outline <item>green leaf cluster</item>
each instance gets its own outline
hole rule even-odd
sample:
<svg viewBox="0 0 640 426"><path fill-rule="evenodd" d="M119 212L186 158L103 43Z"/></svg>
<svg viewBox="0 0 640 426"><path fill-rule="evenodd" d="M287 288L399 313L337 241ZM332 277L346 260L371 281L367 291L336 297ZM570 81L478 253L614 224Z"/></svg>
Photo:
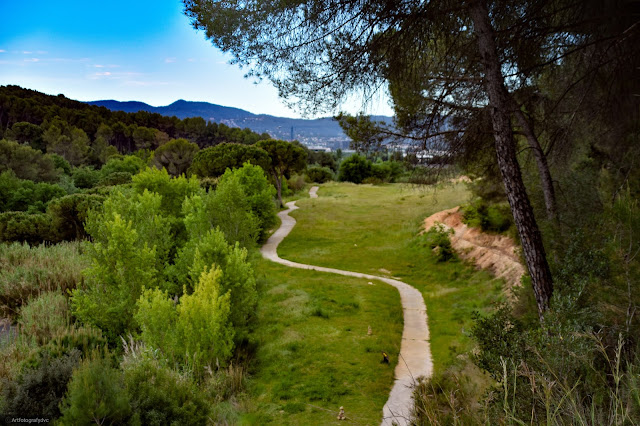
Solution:
<svg viewBox="0 0 640 426"><path fill-rule="evenodd" d="M232 356L234 331L230 321L231 311L230 292L224 292L220 284L221 271L214 267L202 272L192 294L184 294L177 303L168 297L167 293L157 289L145 290L137 303L136 321L140 324L142 340L151 347L157 348L175 364L190 366L197 377L202 377L204 366L213 365L218 361L224 363Z"/></svg>

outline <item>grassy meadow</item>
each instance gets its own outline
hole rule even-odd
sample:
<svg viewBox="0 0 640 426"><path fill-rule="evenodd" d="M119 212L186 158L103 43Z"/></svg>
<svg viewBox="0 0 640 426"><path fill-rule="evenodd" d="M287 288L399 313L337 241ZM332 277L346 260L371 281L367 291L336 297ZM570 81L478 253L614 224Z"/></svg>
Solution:
<svg viewBox="0 0 640 426"><path fill-rule="evenodd" d="M402 315L398 293L395 289L380 282L370 284L364 280L289 268L259 259L257 265L261 297L255 331L258 347L249 392L253 397L246 401L248 414L237 420L245 423L302 424L331 424L336 422L336 410L343 405L348 415L359 424L377 424L393 381L393 368L397 360L402 330ZM501 282L484 272L458 261L439 263L418 234L423 219L433 213L465 202L469 196L463 185L447 186L437 189L419 189L400 184L374 186L343 183L329 183L321 186L318 199L301 198L296 202L300 209L292 213L298 224L279 247L280 257L300 262L399 278L422 291L427 307L435 369L440 369L450 363L455 355L468 349L471 343L465 331L470 325L472 311L485 309L500 299ZM382 349L391 355L392 365L380 364ZM366 335L369 324L373 332L372 336Z"/></svg>

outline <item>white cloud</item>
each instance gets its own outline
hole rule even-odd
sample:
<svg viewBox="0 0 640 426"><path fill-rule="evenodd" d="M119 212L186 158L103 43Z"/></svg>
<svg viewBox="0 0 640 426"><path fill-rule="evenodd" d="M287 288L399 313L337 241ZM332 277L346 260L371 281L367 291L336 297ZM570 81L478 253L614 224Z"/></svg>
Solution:
<svg viewBox="0 0 640 426"><path fill-rule="evenodd" d="M32 58L28 59L24 59L24 62L38 62L41 60L38 58Z"/></svg>
<svg viewBox="0 0 640 426"><path fill-rule="evenodd" d="M169 58L165 58L165 63L175 63L177 59L174 57L167 57Z"/></svg>
<svg viewBox="0 0 640 426"><path fill-rule="evenodd" d="M28 55L32 54L34 52L30 51L22 51L23 54Z"/></svg>
<svg viewBox="0 0 640 426"><path fill-rule="evenodd" d="M94 68L102 68L106 67L104 65L96 64L92 66L96 67Z"/></svg>
<svg viewBox="0 0 640 426"><path fill-rule="evenodd" d="M110 76L113 74L109 72L97 72L93 75L98 76Z"/></svg>
<svg viewBox="0 0 640 426"><path fill-rule="evenodd" d="M0 48L0 53L5 53L6 51L7 50L1 49Z"/></svg>

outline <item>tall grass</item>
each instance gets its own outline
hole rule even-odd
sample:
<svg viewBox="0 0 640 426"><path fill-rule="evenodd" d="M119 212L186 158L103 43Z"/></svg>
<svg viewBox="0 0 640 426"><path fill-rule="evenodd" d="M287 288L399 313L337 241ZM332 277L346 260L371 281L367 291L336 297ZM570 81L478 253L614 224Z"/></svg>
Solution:
<svg viewBox="0 0 640 426"><path fill-rule="evenodd" d="M414 411L414 423L418 425L457 425L476 424L537 425L542 424L550 426L570 425L595 426L640 425L640 359L624 363L624 340L621 335L615 348L607 348L597 335L592 334L588 336L605 365L594 365L591 360L576 356L572 361L576 364L587 363L594 373L600 376L600 383L596 386L586 389L582 380L570 381L551 367L552 361L548 360L549 354L543 355L534 349L538 361L536 368L524 361L515 364L511 359L501 358L502 375L499 380L482 392L472 388L467 377L452 369L428 382L421 382L414 392L416 403Z"/></svg>
<svg viewBox="0 0 640 426"><path fill-rule="evenodd" d="M64 293L76 287L82 283L82 272L87 266L87 260L82 254L82 246L78 241L49 246L42 245L34 246L24 243L14 243L0 246L0 316L15 319L21 306L25 304L32 298L46 292L58 291Z"/></svg>

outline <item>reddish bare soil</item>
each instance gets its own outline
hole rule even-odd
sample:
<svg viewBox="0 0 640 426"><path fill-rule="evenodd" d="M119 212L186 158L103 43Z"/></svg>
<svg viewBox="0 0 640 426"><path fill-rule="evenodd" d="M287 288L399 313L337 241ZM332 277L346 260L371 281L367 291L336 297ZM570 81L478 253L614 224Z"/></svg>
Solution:
<svg viewBox="0 0 640 426"><path fill-rule="evenodd" d="M513 239L506 236L483 233L480 229L470 227L462 222L462 213L459 206L454 208L436 213L424 220L424 231L428 230L438 222L443 224L446 229L453 229L454 233L450 238L453 247L461 258L472 262L480 268L489 270L495 277L505 279L505 293L508 298L512 300L512 290L514 286L520 285L521 276L526 272L518 254L518 247Z"/></svg>

